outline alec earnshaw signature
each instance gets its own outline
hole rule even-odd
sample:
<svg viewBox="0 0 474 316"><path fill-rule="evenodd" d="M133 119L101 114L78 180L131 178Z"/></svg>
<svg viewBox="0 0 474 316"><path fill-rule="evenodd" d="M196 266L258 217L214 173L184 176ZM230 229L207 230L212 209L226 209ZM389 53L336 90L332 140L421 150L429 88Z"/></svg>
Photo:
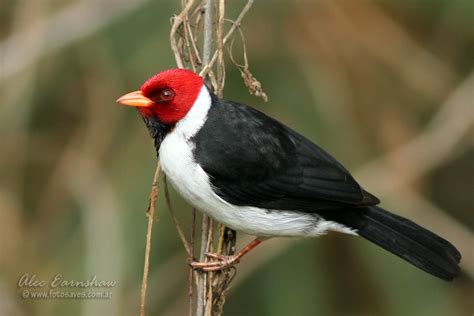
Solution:
<svg viewBox="0 0 474 316"><path fill-rule="evenodd" d="M100 280L95 274L89 279L83 280L65 279L61 273L58 273L48 280L39 278L34 274L31 275L26 273L21 275L17 283L19 288L42 288L48 286L52 288L106 288L115 287L117 282L112 280Z"/></svg>

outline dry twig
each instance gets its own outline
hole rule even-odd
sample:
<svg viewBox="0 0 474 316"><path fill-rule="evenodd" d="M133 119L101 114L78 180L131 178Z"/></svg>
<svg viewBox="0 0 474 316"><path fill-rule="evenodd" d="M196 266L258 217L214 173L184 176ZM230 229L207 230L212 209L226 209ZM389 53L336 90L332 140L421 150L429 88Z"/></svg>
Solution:
<svg viewBox="0 0 474 316"><path fill-rule="evenodd" d="M238 17L233 24L229 30L226 34L223 40L223 44L225 45L233 34L237 27L240 27L241 22L253 4L254 0L248 0L247 4L245 6L242 10ZM200 73L201 76L205 76L212 68L217 59L218 53L217 51L216 51L208 64L204 65Z"/></svg>
<svg viewBox="0 0 474 316"><path fill-rule="evenodd" d="M237 67L241 74L243 80L248 89L249 93L256 96L262 98L266 102L269 100L266 94L263 90L261 83L256 79L250 71L249 66L247 55L247 51L245 39L243 33L239 27L239 33L242 41L243 51L244 64L241 64L236 61L233 56L233 50L234 38L228 48L229 56L233 64Z"/></svg>
<svg viewBox="0 0 474 316"><path fill-rule="evenodd" d="M172 51L173 51L178 68L184 68L184 64L182 56L182 52L179 50L178 45L176 41L176 35L178 28L186 21L187 21L186 17L189 11L192 7L194 3L194 0L189 0L184 7L180 14L172 19L173 23L170 33L170 42Z"/></svg>
<svg viewBox="0 0 474 316"><path fill-rule="evenodd" d="M193 258L191 243L187 241L186 237L178 220L176 216L176 214L173 207L172 208L171 199L169 193L169 188L166 175L165 176L164 174L163 179L165 198L168 210L171 216L177 230L179 236L187 253L189 257Z"/></svg>
<svg viewBox="0 0 474 316"><path fill-rule="evenodd" d="M149 263L151 246L152 233L153 223L155 219L156 203L158 196L158 180L160 173L160 162L158 161L153 180L147 212L148 222L146 242L146 246L145 255L143 276L142 283L140 301L140 316L144 316L145 312L146 294L148 282L149 267Z"/></svg>
<svg viewBox="0 0 474 316"><path fill-rule="evenodd" d="M193 315L193 287L194 271L193 267L189 266L188 283L188 315L191 316ZM196 214L196 210L194 207L192 211L191 233L191 239L190 243L191 247L191 252L189 256L188 257L189 262L190 262L195 259L194 258L194 250L195 230Z"/></svg>
<svg viewBox="0 0 474 316"><path fill-rule="evenodd" d="M204 31L203 54L202 60L205 65L209 63L212 46L212 11L213 5L212 0L206 0L205 4L204 21ZM205 291L208 289L208 280L209 274L204 273L199 275L197 282L197 300L196 315L203 315L206 311L205 305L207 307L206 301L208 297L206 293L213 294L209 291ZM199 261L202 262L207 260L205 253L209 251L210 245L209 241L211 240L210 236L213 229L212 225L210 225L210 218L203 213L201 233L201 245L199 257Z"/></svg>

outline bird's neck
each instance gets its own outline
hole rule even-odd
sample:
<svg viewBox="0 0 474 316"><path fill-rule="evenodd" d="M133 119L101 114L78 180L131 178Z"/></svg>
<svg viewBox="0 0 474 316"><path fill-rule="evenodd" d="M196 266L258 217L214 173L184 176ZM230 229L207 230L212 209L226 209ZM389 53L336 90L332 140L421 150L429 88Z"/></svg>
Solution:
<svg viewBox="0 0 474 316"><path fill-rule="evenodd" d="M174 124L168 124L164 123L157 118L155 117L148 117L142 116L143 120L151 136L154 140L154 144L156 149L157 155L158 157L159 155L159 150L162 142L166 135L171 131L174 126Z"/></svg>

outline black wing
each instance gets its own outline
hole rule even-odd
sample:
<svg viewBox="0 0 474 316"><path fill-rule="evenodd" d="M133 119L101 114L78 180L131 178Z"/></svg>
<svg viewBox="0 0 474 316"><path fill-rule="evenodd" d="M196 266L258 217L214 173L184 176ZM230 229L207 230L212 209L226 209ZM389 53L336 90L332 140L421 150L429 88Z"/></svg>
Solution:
<svg viewBox="0 0 474 316"><path fill-rule="evenodd" d="M311 212L346 207L358 207L378 204L379 200L362 189L345 168L322 149L304 137L275 120L248 106L224 100L220 100L213 96L213 105L209 111L206 123L192 139L195 143L194 157L210 177L211 182L217 194L226 201L236 205L254 206L268 209L295 210Z"/></svg>

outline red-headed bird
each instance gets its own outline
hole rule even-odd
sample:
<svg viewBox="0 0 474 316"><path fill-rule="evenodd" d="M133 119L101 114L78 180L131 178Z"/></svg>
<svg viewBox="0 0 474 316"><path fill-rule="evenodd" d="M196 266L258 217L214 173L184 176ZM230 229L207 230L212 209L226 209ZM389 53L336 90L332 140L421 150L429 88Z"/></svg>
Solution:
<svg viewBox="0 0 474 316"><path fill-rule="evenodd" d="M389 212L377 206L379 200L361 187L341 164L313 142L276 120L253 108L243 104L218 98L204 83L203 78L188 69L170 69L157 74L143 84L140 90L122 96L117 101L123 104L137 107L154 141L158 156L163 170L175 188L189 203L230 228L258 237L234 256L226 257L207 254L219 260L215 262L195 262L192 266L208 271L215 271L237 263L242 256L267 238L276 236L295 237L316 237L328 231L334 231L361 236L425 271L444 280L451 280L459 274L460 253L451 243L409 220Z"/></svg>

